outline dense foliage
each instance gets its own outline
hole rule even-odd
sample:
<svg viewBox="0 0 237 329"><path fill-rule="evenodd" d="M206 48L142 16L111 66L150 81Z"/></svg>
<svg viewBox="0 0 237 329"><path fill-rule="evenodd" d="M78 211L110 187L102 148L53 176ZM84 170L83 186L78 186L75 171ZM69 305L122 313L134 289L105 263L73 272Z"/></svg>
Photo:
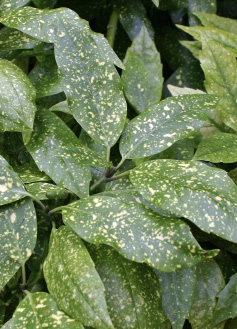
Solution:
<svg viewBox="0 0 237 329"><path fill-rule="evenodd" d="M0 194L0 327L7 329L36 329L46 328L81 329L85 328L104 329L237 329L237 264L235 256L237 252L237 61L237 7L235 1L195 0L57 0L0 0L0 11Z"/></svg>

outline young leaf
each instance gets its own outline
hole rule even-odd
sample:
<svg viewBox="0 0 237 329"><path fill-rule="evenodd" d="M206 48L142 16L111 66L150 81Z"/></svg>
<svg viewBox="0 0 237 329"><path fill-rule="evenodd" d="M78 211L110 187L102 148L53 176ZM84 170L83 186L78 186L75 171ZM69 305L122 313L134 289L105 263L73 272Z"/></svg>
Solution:
<svg viewBox="0 0 237 329"><path fill-rule="evenodd" d="M0 3L0 16L10 11L23 6L30 2L30 0L1 0Z"/></svg>
<svg viewBox="0 0 237 329"><path fill-rule="evenodd" d="M211 329L213 328L212 323L213 313L216 306L216 297L221 290L225 284L221 271L219 267L214 260L207 260L197 265L196 269L196 273L197 281L194 296L194 301L188 318L191 324L193 329L201 329L199 328Z"/></svg>
<svg viewBox="0 0 237 329"><path fill-rule="evenodd" d="M16 309L10 322L10 328L19 329L27 328L28 329L43 328L54 329L52 328L71 329L84 329L81 323L71 318L67 315L59 310L55 302L52 297L48 294L44 292L40 292L32 293L27 292L27 296L23 299Z"/></svg>
<svg viewBox="0 0 237 329"><path fill-rule="evenodd" d="M169 147L178 140L183 139L194 134L211 115L211 110L216 107L217 99L210 95L185 95L183 96L169 98L156 105L152 105L141 114L129 122L125 129L120 141L120 149L123 159L131 158L132 159L141 158L161 152Z"/></svg>
<svg viewBox="0 0 237 329"><path fill-rule="evenodd" d="M92 326L97 329L114 329L108 314L104 293L104 287L96 270L88 252L84 244L78 235L73 232L69 227L61 226L58 230L53 229L51 234L49 252L44 264L44 274L48 289L55 300L60 309L64 311L75 319L89 326Z"/></svg>
<svg viewBox="0 0 237 329"><path fill-rule="evenodd" d="M220 44L206 38L203 38L202 41L203 49L200 53L200 60L206 79L205 83L205 87L208 93L212 93L216 94L220 97L220 101L218 104L218 108L221 118L225 124L235 130L237 130L237 115L236 111L237 93L237 82L236 78L237 72L237 65L235 56L229 53L224 47L220 46ZM237 50L237 43L236 48Z"/></svg>
<svg viewBox="0 0 237 329"><path fill-rule="evenodd" d="M6 283L10 280L20 267L24 265L27 259L30 257L35 246L37 233L37 227L35 211L32 200L28 198L17 202L0 207L0 280L0 290L4 287Z"/></svg>
<svg viewBox="0 0 237 329"><path fill-rule="evenodd" d="M57 184L70 190L80 196L87 196L89 193L89 184L91 176L89 168L84 165L103 165L107 164L102 155L88 148L82 144L68 126L58 117L54 113L47 110L42 110L37 112L34 130L32 137L27 146L28 150L34 159L40 169L47 173ZM70 151L74 152L72 157Z"/></svg>
<svg viewBox="0 0 237 329"><path fill-rule="evenodd" d="M1 172L0 181L0 205L2 205L10 203L18 200L23 198L28 195L29 195L21 181L15 172L10 169L8 164L2 156L0 156L0 168Z"/></svg>
<svg viewBox="0 0 237 329"><path fill-rule="evenodd" d="M160 102L163 81L162 72L162 65L160 61L160 56L152 39L151 39L145 26L142 27L138 35L133 41L132 46L127 51L125 61L125 69L122 74L122 81L127 99L136 110L139 113L143 112L148 106Z"/></svg>
<svg viewBox="0 0 237 329"><path fill-rule="evenodd" d="M230 280L223 290L218 294L218 302L216 308L214 312L213 321L213 326L214 326L223 321L229 318L235 318L237 315L237 273L230 278Z"/></svg>
<svg viewBox="0 0 237 329"><path fill-rule="evenodd" d="M211 167L199 162L193 161L159 160L147 162L132 170L130 174L130 179L132 183L145 199L152 203L172 212L179 216L187 218L204 231L213 233L229 241L237 243L237 221L236 216L237 206L236 202L237 190L236 186L223 170Z"/></svg>
<svg viewBox="0 0 237 329"><path fill-rule="evenodd" d="M31 132L33 127L35 113L36 109L35 102L35 90L33 86L28 78L22 71L22 70L12 63L4 59L0 59L0 78L1 82L0 91L0 132L10 131L14 131L21 132L25 134L25 144L29 141Z"/></svg>
<svg viewBox="0 0 237 329"><path fill-rule="evenodd" d="M137 262L144 262L153 267L162 271L171 272L177 269L189 267L201 261L207 257L211 257L216 254L216 250L210 251L205 255L203 250L198 244L191 234L187 225L182 221L176 218L170 218L161 216L157 214L150 209L140 204L126 204L120 200L114 198L102 196L94 196L87 199L80 200L64 207L63 208L63 221L85 240L91 243L98 244L103 243L111 246L121 253L124 257Z"/></svg>
<svg viewBox="0 0 237 329"><path fill-rule="evenodd" d="M104 245L94 246L96 245L90 245L89 250L90 254L95 263L96 268L105 286L105 294L110 315L116 329L132 329L143 328L156 329L161 328L162 323L166 320L161 303L161 294L158 281L153 271L149 267L144 264L140 264L133 262L127 260L120 255L112 248Z"/></svg>
<svg viewBox="0 0 237 329"><path fill-rule="evenodd" d="M190 267L192 268L178 270L172 273L165 273L156 271L157 276L158 276L162 292L162 303L164 311L167 316L171 322L173 329L182 329L186 318L187 318L191 307L193 302L194 293L196 284L196 267Z"/></svg>
<svg viewBox="0 0 237 329"><path fill-rule="evenodd" d="M201 141L195 154L195 159L209 161L213 163L223 162L224 163L230 163L237 162L237 135L226 133L220 133L208 138L206 138Z"/></svg>

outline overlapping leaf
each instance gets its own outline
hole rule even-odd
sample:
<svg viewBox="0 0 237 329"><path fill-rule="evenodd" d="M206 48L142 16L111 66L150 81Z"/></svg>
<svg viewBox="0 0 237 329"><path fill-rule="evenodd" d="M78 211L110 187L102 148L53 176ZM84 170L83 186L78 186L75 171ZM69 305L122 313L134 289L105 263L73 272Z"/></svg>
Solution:
<svg viewBox="0 0 237 329"><path fill-rule="evenodd" d="M0 51L8 50L27 49L31 49L41 43L40 41L17 30L9 28L2 28L0 31Z"/></svg>
<svg viewBox="0 0 237 329"><path fill-rule="evenodd" d="M1 0L0 3L0 15L2 15L10 11L23 6L30 2L30 0Z"/></svg>
<svg viewBox="0 0 237 329"><path fill-rule="evenodd" d="M20 178L23 183L29 183L41 181L46 181L46 182L51 180L45 173L39 170L35 164L25 164L25 165L14 167L14 170Z"/></svg>
<svg viewBox="0 0 237 329"><path fill-rule="evenodd" d="M197 281L195 291L194 297L194 301L190 311L189 320L191 324L193 329L201 329L199 328L211 329L213 328L212 323L213 314L216 306L217 301L216 297L223 288L225 284L221 271L219 267L214 260L207 260L197 265L196 270Z"/></svg>
<svg viewBox="0 0 237 329"><path fill-rule="evenodd" d="M48 200L47 193L51 193L52 195L52 192L55 193L55 199L57 198L57 194L61 191L62 193L65 189L62 188L56 185L44 182L32 182L34 183L27 184L26 187L27 191L32 195L38 199L41 200Z"/></svg>
<svg viewBox="0 0 237 329"><path fill-rule="evenodd" d="M215 14L217 9L217 1L215 0L189 0L189 4L188 8L189 12L189 26L198 25L198 20L197 18L193 16L193 11L199 11L201 12Z"/></svg>
<svg viewBox="0 0 237 329"><path fill-rule="evenodd" d="M129 158L141 158L161 152L169 147L178 140L183 139L194 134L211 115L211 110L216 107L217 99L210 95L185 95L183 96L169 98L156 105L152 105L141 114L129 122L121 138L120 145L120 151L124 159Z"/></svg>
<svg viewBox="0 0 237 329"><path fill-rule="evenodd" d="M237 207L237 187L223 170L211 167L199 162L193 161L158 160L147 162L132 170L130 174L130 179L132 183L145 199L152 203L172 212L179 216L188 218L200 228L207 232L211 232L229 241L237 243L237 221L236 217Z"/></svg>
<svg viewBox="0 0 237 329"><path fill-rule="evenodd" d="M35 246L36 240L37 230L36 217L33 202L29 198L0 207L0 289L2 289L18 270L26 261L30 257Z"/></svg>
<svg viewBox="0 0 237 329"><path fill-rule="evenodd" d="M125 61L125 69L122 74L122 81L124 88L125 94L129 102L136 110L139 113L143 112L148 106L160 102L163 81L162 72L162 65L160 61L160 56L152 39L151 39L145 26L142 27L137 37L133 41L132 46L127 51Z"/></svg>
<svg viewBox="0 0 237 329"><path fill-rule="evenodd" d="M182 269L172 273L164 273L156 271L160 284L162 292L162 303L164 311L167 316L171 322L173 329L182 329L186 318L187 318L191 307L193 302L194 293L196 284L196 267L192 267L188 269Z"/></svg>
<svg viewBox="0 0 237 329"><path fill-rule="evenodd" d="M51 294L56 301L59 308L74 318L89 326L100 329L114 329L108 314L104 293L104 287L96 270L88 252L82 241L69 227L62 226L57 230L53 228L50 240L49 253L44 264L44 273L47 286Z"/></svg>
<svg viewBox="0 0 237 329"><path fill-rule="evenodd" d="M95 263L96 268L105 286L105 294L111 318L116 329L133 329L142 328L159 329L166 318L163 311L161 303L161 293L158 281L154 273L149 267L144 264L135 263L127 260L120 255L113 249L105 245L99 246L94 245L89 247L90 254Z"/></svg>
<svg viewBox="0 0 237 329"><path fill-rule="evenodd" d="M171 272L177 269L189 267L199 262L207 257L211 257L216 254L216 250L210 251L206 254L196 241L191 234L187 225L182 221L176 218L169 218L158 215L150 209L140 204L126 204L120 200L114 198L102 196L94 196L87 199L80 200L64 207L63 210L63 219L66 225L68 225L79 235L86 241L96 244L104 243L113 247L128 259L138 262L145 262L151 266L162 271Z"/></svg>
<svg viewBox="0 0 237 329"><path fill-rule="evenodd" d="M21 329L25 328L30 329L37 329L46 328L51 329L59 327L63 329L82 329L84 328L80 322L75 320L71 318L67 315L59 310L55 302L52 297L48 294L44 292L28 293L26 297L20 303L15 311L11 320L9 324L6 328L8 329L12 328L17 329Z"/></svg>
<svg viewBox="0 0 237 329"><path fill-rule="evenodd" d="M209 161L213 163L223 162L224 163L230 163L237 162L237 135L225 133L220 133L208 138L206 138L201 141L195 154L195 159Z"/></svg>
<svg viewBox="0 0 237 329"><path fill-rule="evenodd" d="M123 129L126 113L126 103L122 91L119 76L113 64L115 56L105 56L104 49L98 47L97 43L101 44L102 37L98 40L95 34L90 32L88 23L81 19L72 11L68 9L60 9L48 11L43 11L28 7L12 12L7 16L0 20L8 26L16 28L34 37L47 42L55 42L55 57L61 75L65 93L67 97L69 106L74 117L93 139L109 148L116 143Z"/></svg>
<svg viewBox="0 0 237 329"><path fill-rule="evenodd" d="M17 66L10 62L4 59L0 59L0 78L1 82L0 91L0 132L13 131L22 132L26 143L29 141L30 136L33 126L35 113L36 109L35 102L35 90L33 86L27 76Z"/></svg>

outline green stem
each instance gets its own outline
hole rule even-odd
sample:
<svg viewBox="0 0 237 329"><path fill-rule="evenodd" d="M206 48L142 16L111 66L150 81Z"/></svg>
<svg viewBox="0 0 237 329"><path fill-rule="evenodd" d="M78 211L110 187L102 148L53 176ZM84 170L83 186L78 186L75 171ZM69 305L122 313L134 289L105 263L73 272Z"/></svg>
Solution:
<svg viewBox="0 0 237 329"><path fill-rule="evenodd" d="M116 180L127 176L131 173L130 172L129 170L125 172L118 175L114 176L110 178L107 178L106 181L108 182Z"/></svg>
<svg viewBox="0 0 237 329"><path fill-rule="evenodd" d="M29 197L33 199L36 203L38 203L45 213L46 213L46 207L45 206L41 201L31 194L28 194Z"/></svg>
<svg viewBox="0 0 237 329"><path fill-rule="evenodd" d="M125 162L126 158L122 158L118 165L114 168L114 174L118 171L124 162Z"/></svg>
<svg viewBox="0 0 237 329"><path fill-rule="evenodd" d="M65 206L61 206L57 207L49 211L47 215L49 216L52 215L52 214L57 212L63 209Z"/></svg>
<svg viewBox="0 0 237 329"><path fill-rule="evenodd" d="M114 8L111 14L107 28L107 32L106 37L111 47L112 49L114 45L116 31L117 27L117 24L119 15L116 9Z"/></svg>
<svg viewBox="0 0 237 329"><path fill-rule="evenodd" d="M102 176L98 181L91 186L90 191L91 192L92 192L100 185L104 182L106 182L106 177L104 176Z"/></svg>
<svg viewBox="0 0 237 329"><path fill-rule="evenodd" d="M22 275L22 287L24 288L26 285L26 276L25 263L23 262L21 263Z"/></svg>
<svg viewBox="0 0 237 329"><path fill-rule="evenodd" d="M110 160L110 149L108 146L107 148L106 161L109 162Z"/></svg>

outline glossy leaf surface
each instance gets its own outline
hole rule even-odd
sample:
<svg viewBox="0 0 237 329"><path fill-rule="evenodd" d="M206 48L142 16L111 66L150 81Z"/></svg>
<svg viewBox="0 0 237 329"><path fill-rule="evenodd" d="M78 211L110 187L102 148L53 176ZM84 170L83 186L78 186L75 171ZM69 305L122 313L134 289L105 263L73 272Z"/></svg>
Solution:
<svg viewBox="0 0 237 329"><path fill-rule="evenodd" d="M0 3L0 15L2 15L10 11L23 6L30 2L30 0L1 0Z"/></svg>
<svg viewBox="0 0 237 329"><path fill-rule="evenodd" d="M41 43L40 41L25 34L20 31L14 29L6 28L2 28L0 31L0 51L6 50L27 49L31 49Z"/></svg>
<svg viewBox="0 0 237 329"><path fill-rule="evenodd" d="M130 174L130 179L132 183L145 199L152 203L190 220L200 228L207 232L211 232L225 239L236 243L237 239L237 223L236 216L237 206L236 202L237 192L237 187L224 171L220 169L210 167L202 163L193 161L158 160L147 162L132 170Z"/></svg>

